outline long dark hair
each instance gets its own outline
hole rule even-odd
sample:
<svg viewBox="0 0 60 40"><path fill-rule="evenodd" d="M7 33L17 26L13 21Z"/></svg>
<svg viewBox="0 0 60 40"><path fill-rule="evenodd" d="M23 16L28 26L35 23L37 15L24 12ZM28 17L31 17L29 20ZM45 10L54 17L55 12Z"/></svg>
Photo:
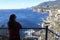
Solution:
<svg viewBox="0 0 60 40"><path fill-rule="evenodd" d="M14 29L16 25L15 26L16 22L15 20L16 18L15 14L12 14L12 16L11 14L8 22L8 26L10 26L10 28Z"/></svg>

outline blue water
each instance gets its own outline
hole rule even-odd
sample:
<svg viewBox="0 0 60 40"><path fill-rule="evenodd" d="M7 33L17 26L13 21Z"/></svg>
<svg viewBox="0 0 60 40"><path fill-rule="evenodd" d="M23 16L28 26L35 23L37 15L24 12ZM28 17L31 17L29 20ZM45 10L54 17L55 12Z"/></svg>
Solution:
<svg viewBox="0 0 60 40"><path fill-rule="evenodd" d="M17 9L13 10L0 10L0 26L3 25L5 25L6 28L8 26L6 26L9 19L9 17L11 14L15 14L17 16L16 20L20 23L21 23L22 27L25 28L40 28L42 26L37 24L44 22L43 21L42 18L44 19L49 15L47 13L45 14L34 12L30 9Z"/></svg>

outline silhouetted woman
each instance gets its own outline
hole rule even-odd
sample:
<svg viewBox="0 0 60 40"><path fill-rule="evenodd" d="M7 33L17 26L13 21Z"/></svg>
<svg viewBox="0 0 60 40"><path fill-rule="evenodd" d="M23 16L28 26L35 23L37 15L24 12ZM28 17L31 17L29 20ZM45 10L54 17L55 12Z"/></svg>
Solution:
<svg viewBox="0 0 60 40"><path fill-rule="evenodd" d="M20 23L19 25L18 21L17 23L15 19L17 18L16 17L15 14L14 14L10 15L10 16L8 24L9 36L9 40L20 40L19 29L23 28L22 27Z"/></svg>

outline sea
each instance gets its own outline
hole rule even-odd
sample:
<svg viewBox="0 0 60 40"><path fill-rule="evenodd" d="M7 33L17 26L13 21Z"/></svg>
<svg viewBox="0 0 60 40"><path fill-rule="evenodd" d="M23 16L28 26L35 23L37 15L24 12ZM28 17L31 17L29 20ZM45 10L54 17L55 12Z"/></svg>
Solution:
<svg viewBox="0 0 60 40"><path fill-rule="evenodd" d="M5 9L7 10L3 9L5 10L0 10L0 28L1 28L3 24L4 27L2 28L8 28L7 24L9 20L9 18L11 14L15 14L16 16L16 21L20 23L22 26L22 28L41 28L41 23L43 23L43 20L47 18L49 14L47 13L34 12L33 11L32 9ZM25 31L28 31L24 29L22 30L20 30L21 37L22 36L26 35L25 34ZM8 29L4 30L4 35L7 35L7 31L9 30L6 30ZM0 34L3 35L1 29L0 30L1 31Z"/></svg>
<svg viewBox="0 0 60 40"><path fill-rule="evenodd" d="M8 27L7 24L9 20L9 18L11 14L15 14L17 18L16 17L16 21L20 23L21 24L23 28L40 28L41 27L41 23L44 21L42 20L48 17L48 13L43 13L37 12L33 12L32 9L9 9L11 10L7 9L5 10L4 8L4 10L0 10L0 28L2 24L3 25L5 26L3 27Z"/></svg>

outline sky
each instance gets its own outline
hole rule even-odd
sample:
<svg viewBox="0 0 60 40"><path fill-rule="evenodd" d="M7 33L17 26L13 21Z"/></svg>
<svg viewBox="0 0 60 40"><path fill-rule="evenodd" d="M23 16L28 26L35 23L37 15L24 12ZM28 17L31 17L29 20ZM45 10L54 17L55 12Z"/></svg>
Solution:
<svg viewBox="0 0 60 40"><path fill-rule="evenodd" d="M52 0L0 0L0 9L18 9L27 8L38 5L39 4L43 2L50 1L54 1Z"/></svg>

